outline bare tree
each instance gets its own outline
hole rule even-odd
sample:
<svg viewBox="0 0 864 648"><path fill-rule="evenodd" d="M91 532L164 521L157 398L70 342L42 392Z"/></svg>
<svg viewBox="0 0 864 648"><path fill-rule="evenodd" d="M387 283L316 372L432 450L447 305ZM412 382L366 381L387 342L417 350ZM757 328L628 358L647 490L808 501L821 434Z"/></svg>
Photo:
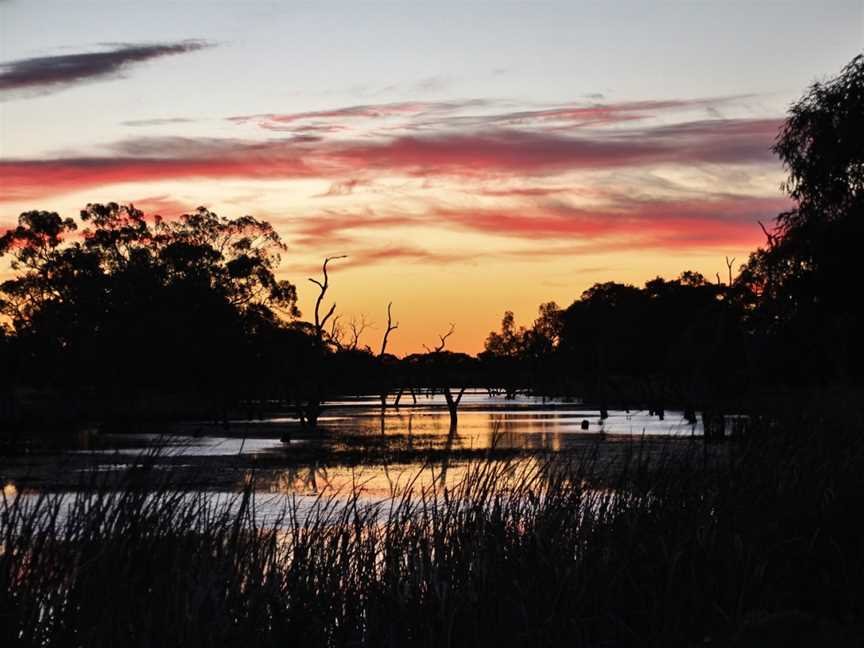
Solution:
<svg viewBox="0 0 864 648"><path fill-rule="evenodd" d="M309 376L307 394L305 398L297 397L295 403L301 425L314 430L317 426L317 422L322 410L322 402L324 398L324 376L313 369L313 375ZM336 304L332 304L323 317L321 315L321 307L329 287L328 263L334 260L348 257L344 255L325 258L322 268L323 276L323 281L312 278L308 280L317 285L320 291L314 308L314 331L319 350L323 350L323 344L327 332L325 327L334 315ZM338 346L341 342L342 329L338 326L338 316L332 320L329 334L329 340Z"/></svg>
<svg viewBox="0 0 864 648"><path fill-rule="evenodd" d="M725 258L728 271L729 287L731 287L733 282L732 268L735 261L735 256L730 260L727 255Z"/></svg>
<svg viewBox="0 0 864 648"><path fill-rule="evenodd" d="M430 349L429 347L424 344L423 347L430 353L439 353L443 351L446 345L446 341L455 331L455 325L452 323L450 323L450 328L447 333L443 335L439 334L439 338L440 342L434 349Z"/></svg>
<svg viewBox="0 0 864 648"><path fill-rule="evenodd" d="M338 323L342 316L338 315L334 315L331 321L330 329L327 335L328 342L340 350L344 349L343 340L345 333L345 329Z"/></svg>
<svg viewBox="0 0 864 648"><path fill-rule="evenodd" d="M381 349L378 357L383 360L385 355L390 334L399 327L399 322L393 323L392 314L392 302L389 302L387 309L387 325L382 340ZM380 397L382 410L382 418L387 404L386 400L389 389L385 381L382 385ZM404 390L404 386L400 385L395 399L394 406L398 408ZM411 393L416 405L416 396L412 387Z"/></svg>
<svg viewBox="0 0 864 648"><path fill-rule="evenodd" d="M399 324L397 323L393 324L391 314L392 302L389 302L387 309L387 326L382 341L381 350L378 357L383 357L386 351L388 341L390 333L398 328Z"/></svg>
<svg viewBox="0 0 864 648"><path fill-rule="evenodd" d="M372 322L366 320L365 315L361 314L359 319L353 316L348 325L351 333L351 337L347 347L348 349L353 351L358 348L360 338L364 331L372 325Z"/></svg>
<svg viewBox="0 0 864 648"><path fill-rule="evenodd" d="M455 398L450 385L446 385L441 388L450 414L451 426L451 433L455 432L457 424L457 410L466 389L463 384ZM428 353L439 354L443 352L446 346L447 339L455 332L455 324L450 323L450 327L447 333L438 335L440 343L432 349L423 344Z"/></svg>
<svg viewBox="0 0 864 648"><path fill-rule="evenodd" d="M320 315L321 306L329 287L329 279L327 267L329 262L334 260L347 258L347 254L338 256L330 257L325 258L322 268L323 276L323 282L313 278L307 279L318 286L320 290L315 306L314 312L315 322L314 321L316 336L319 342L323 340L326 323L333 316L336 306L335 301L331 306L323 318Z"/></svg>

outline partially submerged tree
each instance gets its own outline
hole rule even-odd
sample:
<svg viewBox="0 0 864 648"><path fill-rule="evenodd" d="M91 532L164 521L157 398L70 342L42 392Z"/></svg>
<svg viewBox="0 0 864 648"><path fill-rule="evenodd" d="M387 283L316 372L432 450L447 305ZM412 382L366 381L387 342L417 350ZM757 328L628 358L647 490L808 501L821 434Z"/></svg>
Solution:
<svg viewBox="0 0 864 648"><path fill-rule="evenodd" d="M380 379L381 384L379 396L381 405L382 418L387 405L387 395L392 390L395 370L394 363L395 358L387 354L387 348L390 336L393 331L397 330L399 326L398 322L394 323L392 317L392 302L389 302L387 308L387 323L383 335L380 350L378 357L381 372L383 374ZM394 403L394 407L398 407L405 388L405 384L399 384L397 394ZM416 397L412 386L411 393L416 404Z"/></svg>
<svg viewBox="0 0 864 648"><path fill-rule="evenodd" d="M439 335L439 343L432 348L424 345L431 362L441 365L437 368L441 373L438 387L444 395L450 417L451 432L455 431L458 423L458 408L467 387L464 376L460 376L457 368L453 368L449 358L445 358L445 349L448 338L455 332L455 324L451 323L447 332ZM454 396L454 385L458 392Z"/></svg>
<svg viewBox="0 0 864 648"><path fill-rule="evenodd" d="M301 378L294 380L292 398L301 426L312 430L316 430L327 390L328 372L328 343L340 346L340 339L335 336L335 325L328 336L326 325L333 318L334 325L339 316L334 317L336 306L335 301L322 315L322 306L330 286L328 265L331 261L347 258L345 254L331 257L326 257L322 265L322 279L308 278L310 282L318 286L319 290L314 309L313 333L314 337L314 351L310 362Z"/></svg>

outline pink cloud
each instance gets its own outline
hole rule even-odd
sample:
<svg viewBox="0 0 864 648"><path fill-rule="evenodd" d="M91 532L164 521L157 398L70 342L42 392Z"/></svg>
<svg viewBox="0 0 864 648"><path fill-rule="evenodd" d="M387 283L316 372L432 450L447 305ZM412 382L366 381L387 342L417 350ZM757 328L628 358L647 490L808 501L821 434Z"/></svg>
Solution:
<svg viewBox="0 0 864 648"><path fill-rule="evenodd" d="M182 215L194 212L197 207L177 200L166 194L150 196L131 201L135 207L145 213L145 215L154 217L158 215L164 219L172 219L177 218Z"/></svg>
<svg viewBox="0 0 864 648"><path fill-rule="evenodd" d="M334 146L326 153L330 161L352 168L369 168L420 175L443 174L473 176L489 174L541 175L580 169L596 169L669 163L766 163L775 159L770 149L781 122L777 120L711 120L613 133L576 136L545 132L497 130L468 134L445 134L421 137L406 136L370 143L345 143Z"/></svg>
<svg viewBox="0 0 864 648"><path fill-rule="evenodd" d="M435 209L434 216L443 222L484 233L505 236L556 239L572 237L601 238L648 238L653 240L684 241L707 243L715 240L719 245L744 240L752 242L761 236L756 224L757 220L769 220L790 205L786 199L743 196L728 196L683 200L637 200L619 199L616 203L604 208L585 208L556 204L524 209Z"/></svg>
<svg viewBox="0 0 864 648"><path fill-rule="evenodd" d="M396 227L444 227L521 240L543 240L537 254L556 254L562 244L567 253L595 253L633 249L660 249L675 251L691 248L714 249L750 247L762 241L762 235L757 220L769 221L789 205L787 199L719 194L679 200L637 200L619 196L602 208L583 208L558 203L529 205L523 208L475 208L457 209L432 205L421 215L383 214L371 210L330 212L299 220L293 229L297 236L294 244L312 248L341 246L347 250L362 244L356 237L356 231L379 232L382 240ZM533 255L530 250L523 253L506 252L504 244L487 249L486 255Z"/></svg>
<svg viewBox="0 0 864 648"><path fill-rule="evenodd" d="M222 138L149 137L124 140L111 147L109 154L89 157L79 156L44 159L8 159L0 161L0 201L21 201L113 184L183 179L220 179L233 178L254 180L316 178L332 180L335 191L350 191L351 185L384 173L428 177L437 175L464 178L549 176L570 171L650 166L660 164L766 164L775 161L770 149L781 121L740 119L699 121L660 127L581 133L577 136L553 132L499 129L468 133L442 133L425 136L380 137L373 141L336 141L305 135L262 141Z"/></svg>
<svg viewBox="0 0 864 648"><path fill-rule="evenodd" d="M218 179L222 178L273 179L313 177L318 174L303 161L302 142L290 141L254 144L232 140L188 140L180 138L155 138L128 141L117 145L118 155L91 157L72 157L38 160L22 160L8 159L0 161L0 201L20 201L121 183L133 183L191 178Z"/></svg>

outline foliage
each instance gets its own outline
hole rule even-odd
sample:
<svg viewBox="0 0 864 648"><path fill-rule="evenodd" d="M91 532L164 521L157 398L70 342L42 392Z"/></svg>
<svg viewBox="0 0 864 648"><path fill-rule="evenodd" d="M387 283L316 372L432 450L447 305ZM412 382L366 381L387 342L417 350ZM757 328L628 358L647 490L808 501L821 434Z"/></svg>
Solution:
<svg viewBox="0 0 864 648"><path fill-rule="evenodd" d="M0 314L8 317L25 350L27 378L32 382L64 389L77 384L102 389L129 389L167 385L182 389L201 384L212 386L220 366L238 368L244 357L247 337L253 330L280 325L280 317L297 317L296 289L290 282L277 279L275 273L284 245L270 225L247 216L228 220L203 208L170 222L157 218L151 223L133 206L89 204L80 214L81 230L75 221L50 212L28 212L21 215L18 226L0 237L0 255L9 255L17 275L0 285Z"/></svg>
<svg viewBox="0 0 864 648"><path fill-rule="evenodd" d="M786 376L797 382L815 381L859 380L863 376L864 348L861 338L862 321L855 300L861 241L864 236L864 139L859 135L864 125L864 56L857 56L835 78L813 84L807 93L792 106L774 147L789 174L783 187L794 202L794 208L777 216L776 229L768 234L768 245L755 251L743 268L737 283L741 292L754 295L748 326L762 335L767 361L775 374Z"/></svg>

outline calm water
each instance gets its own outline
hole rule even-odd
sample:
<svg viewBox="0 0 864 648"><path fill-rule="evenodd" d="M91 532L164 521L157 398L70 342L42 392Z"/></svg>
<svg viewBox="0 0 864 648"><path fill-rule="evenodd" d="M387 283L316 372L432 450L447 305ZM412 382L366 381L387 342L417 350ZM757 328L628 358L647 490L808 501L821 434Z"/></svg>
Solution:
<svg viewBox="0 0 864 648"><path fill-rule="evenodd" d="M482 459L485 451L518 451L518 457L510 459L517 470L536 460L530 453L560 453L597 445L617 450L633 442L680 443L702 434L701 421L693 426L685 421L681 412L667 411L663 421L645 411L610 411L610 417L601 422L598 411L575 404L522 396L512 400L467 391L460 405L458 427L453 433L443 396L419 397L415 405L409 395L403 397L400 409L388 408L382 416L377 398L328 403L315 434L303 433L296 419L288 414L258 420L234 421L227 427L206 422L189 422L171 430L170 436L156 431L145 434L81 434L81 447L74 450L41 455L0 468L0 482L7 489L79 491L82 474L127 472L139 454L161 448L151 473L189 476L190 487L226 497L251 482L262 498L269 494L274 503L284 496L313 498L323 494L343 494L359 488L367 499L387 498L411 484L414 489L451 486L463 478L470 459ZM350 460L333 459L343 452ZM321 460L315 451L321 447Z"/></svg>

